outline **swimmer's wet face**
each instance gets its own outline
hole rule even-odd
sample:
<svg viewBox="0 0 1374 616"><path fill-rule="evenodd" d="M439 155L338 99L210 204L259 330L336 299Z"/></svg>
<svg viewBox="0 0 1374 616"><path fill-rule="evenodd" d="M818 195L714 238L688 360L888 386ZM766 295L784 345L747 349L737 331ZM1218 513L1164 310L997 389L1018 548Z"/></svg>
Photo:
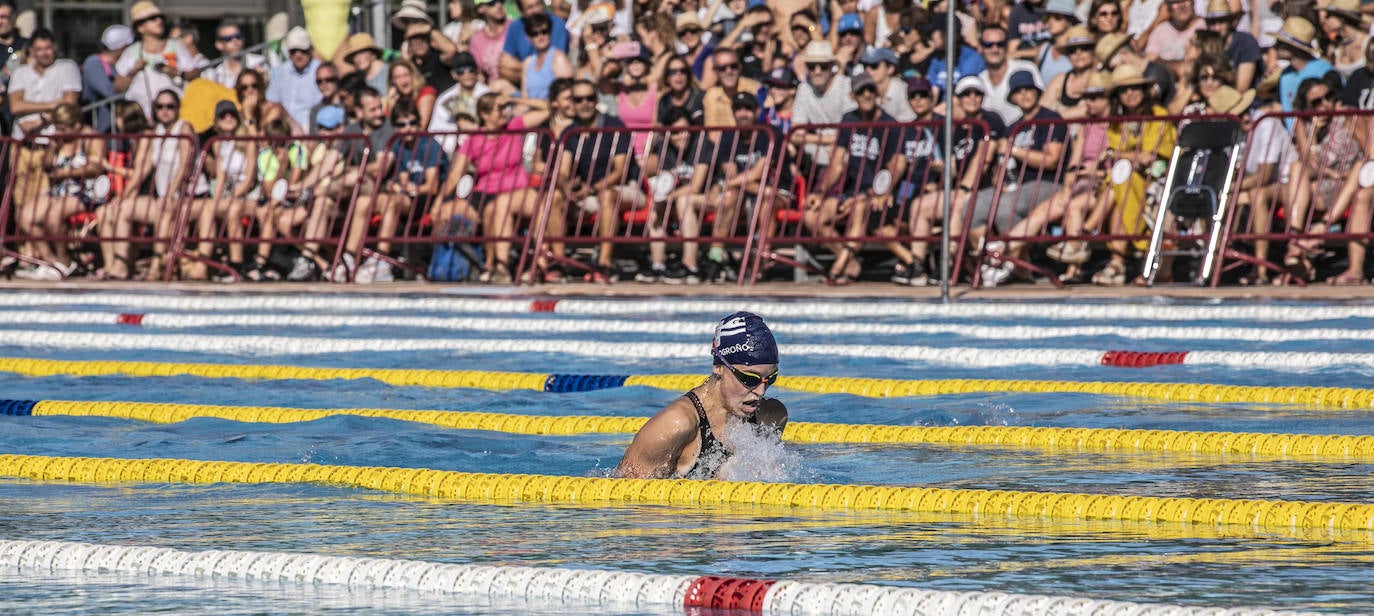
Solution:
<svg viewBox="0 0 1374 616"><path fill-rule="evenodd" d="M776 381L779 372L777 364L743 366L745 369L732 365L716 354L720 363L716 368L722 402L728 413L739 417L746 418L754 414L758 409L768 388Z"/></svg>

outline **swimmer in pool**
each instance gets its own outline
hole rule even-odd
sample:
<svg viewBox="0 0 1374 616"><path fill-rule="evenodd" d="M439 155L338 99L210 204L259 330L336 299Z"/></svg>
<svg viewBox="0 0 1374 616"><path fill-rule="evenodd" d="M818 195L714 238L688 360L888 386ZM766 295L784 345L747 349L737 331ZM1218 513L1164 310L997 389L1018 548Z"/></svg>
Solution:
<svg viewBox="0 0 1374 616"><path fill-rule="evenodd" d="M788 419L786 407L779 400L763 397L778 375L778 351L773 335L760 316L742 311L728 316L718 324L712 346L713 368L706 381L672 402L652 417L638 432L615 470L615 476L629 478L690 478L713 479L733 453L728 435L737 425L748 425L779 438Z"/></svg>

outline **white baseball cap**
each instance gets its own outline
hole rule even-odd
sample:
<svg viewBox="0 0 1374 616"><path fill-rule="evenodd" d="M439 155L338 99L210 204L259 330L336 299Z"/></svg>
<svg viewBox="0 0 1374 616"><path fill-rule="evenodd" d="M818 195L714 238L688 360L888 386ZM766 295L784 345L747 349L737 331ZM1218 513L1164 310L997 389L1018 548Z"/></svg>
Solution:
<svg viewBox="0 0 1374 616"><path fill-rule="evenodd" d="M101 37L101 41L105 48L111 50L121 50L133 44L134 40L132 32L130 28L121 24L116 24L108 27L104 30Z"/></svg>

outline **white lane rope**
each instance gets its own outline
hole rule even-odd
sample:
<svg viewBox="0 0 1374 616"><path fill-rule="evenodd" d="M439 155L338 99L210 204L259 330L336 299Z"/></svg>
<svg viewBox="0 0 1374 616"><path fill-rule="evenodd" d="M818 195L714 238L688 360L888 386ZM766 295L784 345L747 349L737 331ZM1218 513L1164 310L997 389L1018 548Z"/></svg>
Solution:
<svg viewBox="0 0 1374 616"><path fill-rule="evenodd" d="M0 540L0 566L34 573L83 575L113 573L153 577L176 576L201 580L229 579L306 587L329 585L365 592L388 589L450 594L474 598L511 600L541 607L556 605L643 609L685 609L692 587L701 577L584 569L466 565L407 560L345 557L298 553L211 550L195 552L162 547L107 545L53 541ZM1061 614L1065 615L1134 614L1166 616L1299 616L1300 612L1281 612L1263 608L1237 607L1225 608L1135 603L1076 597L999 593L937 591L866 584L822 584L781 581L769 585L759 610L746 612L769 615L878 616L921 614ZM703 597L705 609L719 609L723 598Z"/></svg>
<svg viewBox="0 0 1374 616"><path fill-rule="evenodd" d="M414 296L383 296L344 294L176 295L112 293L40 293L16 291L0 294L0 307L99 305L131 309L173 311L210 311L369 312L525 314L536 312L595 316L632 315L660 317L670 314L720 316L739 310L751 310L769 319L820 320L889 318L900 319L992 319L1151 321L1182 322L1212 320L1304 323L1312 321L1374 317L1374 305L1332 306L1306 305L1177 305L1116 302L1103 304L1043 303L976 303L944 304L855 299L840 301L809 298L801 301L730 299L697 300L670 298L600 299L533 299Z"/></svg>
<svg viewBox="0 0 1374 616"><path fill-rule="evenodd" d="M149 351L154 350L248 356L309 355L370 352L444 352L470 354L493 353L542 353L601 358L648 357L666 359L707 357L708 343L627 342L623 343L580 340L507 339L451 339L440 337L414 339L263 336L225 336L0 330L0 346L91 351ZM1110 351L1074 349L997 349L885 345L784 344L781 351L787 356L846 357L899 360L917 363L977 367L1044 366L1100 366ZM1194 351L1174 363L1285 371L1295 371L1342 366L1374 367L1374 353L1273 352L1236 352Z"/></svg>
<svg viewBox="0 0 1374 616"><path fill-rule="evenodd" d="M146 329L182 329L223 327L308 329L371 328L383 327L457 331L580 334L633 332L648 335L709 336L714 326L706 321L640 321L619 319L571 320L548 318L435 317L246 313L183 314L153 313L131 315L89 312L8 311L0 314L9 325L109 325L133 320ZM1313 328L1297 329L1247 327L1149 326L1015 325L983 325L927 323L862 323L777 321L769 324L775 333L794 336L842 336L953 335L976 339L999 340L1026 340L1112 336L1128 339L1217 340L1259 342L1283 342L1325 340L1374 340L1374 329Z"/></svg>

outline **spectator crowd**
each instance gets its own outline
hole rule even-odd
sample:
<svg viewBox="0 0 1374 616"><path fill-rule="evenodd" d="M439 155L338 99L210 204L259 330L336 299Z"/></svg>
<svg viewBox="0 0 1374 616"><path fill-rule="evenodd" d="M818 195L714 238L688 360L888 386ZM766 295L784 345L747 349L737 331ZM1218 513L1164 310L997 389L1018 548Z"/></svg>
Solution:
<svg viewBox="0 0 1374 616"><path fill-rule="evenodd" d="M480 246L443 254L469 262L475 280L511 283L522 239L538 223L551 239L586 231L589 249L577 254L555 240L524 269L531 281L620 279L686 284L726 281L738 272L739 246L710 240L739 235L755 209L765 205L798 214L764 221L764 233L816 237L825 277L836 284L879 276L901 285L928 285L942 225L987 255L977 273L985 286L1051 271L1064 282L1114 286L1140 280L1141 235L1147 235L1180 127L1202 115L1239 117L1250 142L1239 164L1237 231L1253 234L1242 284L1324 279L1334 284L1367 284L1364 262L1374 184L1358 178L1374 151L1370 122L1356 111L1374 108L1374 65L1368 5L1354 0L1264 2L1244 0L927 0L452 0L443 7L402 0L389 21L399 49L384 49L371 32L353 32L337 49L319 50L303 27L257 46L234 21L219 24L208 46L189 22L172 19L150 0L134 2L126 24L105 28L99 52L81 60L63 57L51 30L17 33L13 0L0 0L0 60L5 88L0 123L15 141L4 163L13 179L5 269L24 279L161 277L167 267L185 279L389 281L402 272L425 270L399 236L424 232L438 238L481 237ZM193 240L171 264L166 243L136 241L140 235L167 239L179 227ZM87 258L74 254L78 232L108 238ZM955 176L948 221L939 180L945 165ZM642 227L644 242L617 244L629 225ZM946 153L943 121L947 114L957 123ZM628 273L616 255L639 262ZM945 40L952 11L956 40Z"/></svg>

